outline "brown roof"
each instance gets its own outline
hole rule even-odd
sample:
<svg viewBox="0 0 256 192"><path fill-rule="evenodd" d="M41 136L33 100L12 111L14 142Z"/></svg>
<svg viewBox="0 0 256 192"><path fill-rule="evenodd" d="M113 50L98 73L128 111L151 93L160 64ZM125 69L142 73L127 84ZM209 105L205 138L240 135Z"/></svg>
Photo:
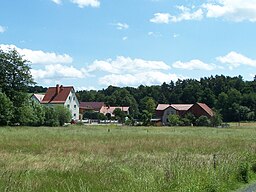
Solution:
<svg viewBox="0 0 256 192"><path fill-rule="evenodd" d="M68 86L66 87L62 86L58 86L58 85L55 87L49 87L41 103L45 104L49 103L54 104L60 104L65 103L68 97L68 96L72 90L74 90L73 86Z"/></svg>
<svg viewBox="0 0 256 192"><path fill-rule="evenodd" d="M210 117L211 115L211 118L214 114L211 108L210 108L204 103L197 103L201 108L209 114Z"/></svg>
<svg viewBox="0 0 256 192"><path fill-rule="evenodd" d="M104 105L105 107L105 103L103 102L80 102L79 108L86 109L96 110L100 110Z"/></svg>
<svg viewBox="0 0 256 192"><path fill-rule="evenodd" d="M108 113L113 114L114 110L118 108L125 112L128 112L129 108L130 107L110 107L104 106L100 109L100 113L107 114Z"/></svg>
<svg viewBox="0 0 256 192"><path fill-rule="evenodd" d="M155 109L158 111L163 111L169 107L171 105L169 104L158 104L157 108Z"/></svg>
<svg viewBox="0 0 256 192"><path fill-rule="evenodd" d="M180 111L186 111L194 105L192 104L171 104L171 108L172 106L175 110Z"/></svg>

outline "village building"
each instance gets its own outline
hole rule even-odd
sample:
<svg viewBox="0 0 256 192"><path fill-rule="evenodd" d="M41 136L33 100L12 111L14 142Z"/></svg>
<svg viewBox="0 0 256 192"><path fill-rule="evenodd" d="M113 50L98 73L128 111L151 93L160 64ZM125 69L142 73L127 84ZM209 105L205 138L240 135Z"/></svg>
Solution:
<svg viewBox="0 0 256 192"><path fill-rule="evenodd" d="M41 102L41 104L49 105L52 106L61 105L67 107L70 111L72 115L72 119L77 120L79 119L79 103L75 93L74 87L72 86L62 86L56 85L56 87L49 87Z"/></svg>
<svg viewBox="0 0 256 192"><path fill-rule="evenodd" d="M115 116L114 113L115 109L121 109L121 111L122 111L127 115L129 115L129 107L114 107L108 106L104 106L100 109L100 113L104 114L105 115L109 114L112 118L113 117Z"/></svg>
<svg viewBox="0 0 256 192"><path fill-rule="evenodd" d="M206 104L202 103L198 103L194 104L158 104L157 108L156 109L156 115L157 119L161 120L163 126L168 124L168 116L172 114L182 116L180 117L184 117L186 114L190 113L197 117L203 116L207 116L209 118L213 117L213 112Z"/></svg>
<svg viewBox="0 0 256 192"><path fill-rule="evenodd" d="M197 103L195 104L190 108L188 109L187 113L192 113L195 117L199 118L197 117L204 116L208 116L206 117L211 118L215 115L214 114L211 108L206 105L207 104L201 103Z"/></svg>

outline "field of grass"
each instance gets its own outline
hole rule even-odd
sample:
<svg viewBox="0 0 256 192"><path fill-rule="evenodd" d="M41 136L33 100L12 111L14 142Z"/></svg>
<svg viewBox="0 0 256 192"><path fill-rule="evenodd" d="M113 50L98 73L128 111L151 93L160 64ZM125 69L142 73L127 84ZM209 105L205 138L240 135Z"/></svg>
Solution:
<svg viewBox="0 0 256 192"><path fill-rule="evenodd" d="M210 192L233 191L243 186L246 180L252 181L256 179L256 175L251 168L254 167L256 172L256 126L231 127L226 129L187 127L132 127L110 126L72 126L68 127L51 128L11 127L0 128L0 191L85 191L119 191L140 192L144 191L151 192L163 191L194 192L203 191Z"/></svg>

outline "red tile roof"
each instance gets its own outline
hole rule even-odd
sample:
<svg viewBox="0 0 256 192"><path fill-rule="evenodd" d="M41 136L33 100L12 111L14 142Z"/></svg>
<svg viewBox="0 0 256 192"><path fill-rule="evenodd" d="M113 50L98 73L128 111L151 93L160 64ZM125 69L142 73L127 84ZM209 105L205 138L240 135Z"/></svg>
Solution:
<svg viewBox="0 0 256 192"><path fill-rule="evenodd" d="M68 96L72 90L74 90L73 86L69 86L65 87L61 86L59 88L58 84L56 87L49 87L41 103L45 104L49 103L54 104L60 104L65 103L68 97Z"/></svg>
<svg viewBox="0 0 256 192"><path fill-rule="evenodd" d="M105 106L105 103L103 102L80 102L79 107L81 109L95 110L98 111L104 106Z"/></svg>
<svg viewBox="0 0 256 192"><path fill-rule="evenodd" d="M203 110L209 114L209 116L213 117L214 115L214 114L211 108L210 108L204 103L197 103Z"/></svg>

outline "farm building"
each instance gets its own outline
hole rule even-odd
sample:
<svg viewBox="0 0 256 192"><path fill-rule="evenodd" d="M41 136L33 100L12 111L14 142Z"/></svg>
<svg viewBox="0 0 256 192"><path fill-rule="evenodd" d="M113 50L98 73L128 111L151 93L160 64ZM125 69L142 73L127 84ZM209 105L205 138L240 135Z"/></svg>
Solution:
<svg viewBox="0 0 256 192"><path fill-rule="evenodd" d="M166 125L168 122L168 116L172 114L178 115L183 117L185 114L190 113L191 113L197 117L204 116L208 116L206 117L210 118L213 116L213 112L206 104L202 103L197 103L195 104L159 104L156 109L156 117L160 119L161 119L163 125Z"/></svg>

